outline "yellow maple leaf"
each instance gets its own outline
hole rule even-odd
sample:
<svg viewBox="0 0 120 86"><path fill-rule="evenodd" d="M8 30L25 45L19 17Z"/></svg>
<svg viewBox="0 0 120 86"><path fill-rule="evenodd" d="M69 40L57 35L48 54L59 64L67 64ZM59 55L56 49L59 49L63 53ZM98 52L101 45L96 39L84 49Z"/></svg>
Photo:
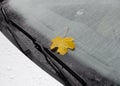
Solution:
<svg viewBox="0 0 120 86"><path fill-rule="evenodd" d="M62 55L65 55L68 51L68 49L74 50L75 49L75 45L74 40L72 37L62 37L59 36L55 37L54 40L53 38L51 42L53 43L51 45L50 48L52 50L56 48L57 48L57 52Z"/></svg>

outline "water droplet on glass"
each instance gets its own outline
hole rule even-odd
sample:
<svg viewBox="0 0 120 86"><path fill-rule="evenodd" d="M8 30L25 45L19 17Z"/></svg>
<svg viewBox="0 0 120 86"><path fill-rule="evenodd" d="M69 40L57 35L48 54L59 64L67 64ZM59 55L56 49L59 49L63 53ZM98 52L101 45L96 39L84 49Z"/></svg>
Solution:
<svg viewBox="0 0 120 86"><path fill-rule="evenodd" d="M100 82L102 80L99 78L95 78L96 81Z"/></svg>
<svg viewBox="0 0 120 86"><path fill-rule="evenodd" d="M75 16L79 16L84 14L84 9L81 9L77 11Z"/></svg>

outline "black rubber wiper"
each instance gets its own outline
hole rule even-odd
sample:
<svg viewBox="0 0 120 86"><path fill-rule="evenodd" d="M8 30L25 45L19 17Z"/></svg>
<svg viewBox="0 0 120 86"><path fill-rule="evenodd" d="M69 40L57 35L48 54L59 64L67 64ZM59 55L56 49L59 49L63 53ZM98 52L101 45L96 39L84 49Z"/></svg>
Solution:
<svg viewBox="0 0 120 86"><path fill-rule="evenodd" d="M67 82L65 75L64 77L64 73L63 75L62 73L58 67L57 67L53 61L53 60L57 62L61 67L62 65L62 69L63 68L68 72L76 79L84 86L87 86L87 83L76 73L71 69L64 63L55 55L52 53L54 52L52 52L47 48L41 44L37 42L39 41L35 40L37 39L33 37L20 26L10 19L9 18L6 13L4 9L5 8L1 8L1 11L3 16L6 23L11 25L15 27L16 28L30 39L31 39L31 40L35 46L35 48L43 54L46 58L47 62L49 62L50 65L54 67L51 67L55 69L53 70L56 70L60 78L64 80L65 82L66 80L65 84L66 82L66 86L71 86L69 82L68 80ZM50 58L47 58L48 57Z"/></svg>

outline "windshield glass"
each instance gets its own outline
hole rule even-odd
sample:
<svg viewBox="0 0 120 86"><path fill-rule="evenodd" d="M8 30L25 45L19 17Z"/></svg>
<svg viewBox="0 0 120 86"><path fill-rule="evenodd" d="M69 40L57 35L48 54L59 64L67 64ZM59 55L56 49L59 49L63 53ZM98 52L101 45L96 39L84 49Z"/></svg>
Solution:
<svg viewBox="0 0 120 86"><path fill-rule="evenodd" d="M120 53L119 52L120 50L119 45L119 25L120 27L119 21L120 23L119 1L115 0L105 0L107 1L102 0L98 1L94 0L91 1L87 0L59 0L61 1L55 0L33 0L35 1L29 0L9 0L6 7L8 13L12 14L11 10L17 13L20 17L19 17L15 19L16 15L14 15L10 16L12 20L16 22L26 30L46 47L49 48L50 42L51 44L50 40L57 36L62 36L65 32L65 28L63 27L69 27L69 30L67 34L68 38L70 36L74 38L75 39L76 49L73 51L67 52L69 53L64 56L63 56L56 54L60 60L61 60L81 76L83 72L86 72L84 76L88 78L89 74L89 72L94 75L94 73L95 73L97 77L101 77L100 75L104 76L107 82L106 78L108 78L118 83L120 82L119 71L119 63L120 59L119 57ZM27 39L27 42L24 44L29 43L28 39L22 36L23 34L17 32L20 36L22 40ZM38 52L33 50L32 52ZM98 76L96 72L100 73L98 74ZM29 45L28 47L32 45L27 44ZM30 47L31 49L34 47ZM19 21L17 20L20 19Z"/></svg>

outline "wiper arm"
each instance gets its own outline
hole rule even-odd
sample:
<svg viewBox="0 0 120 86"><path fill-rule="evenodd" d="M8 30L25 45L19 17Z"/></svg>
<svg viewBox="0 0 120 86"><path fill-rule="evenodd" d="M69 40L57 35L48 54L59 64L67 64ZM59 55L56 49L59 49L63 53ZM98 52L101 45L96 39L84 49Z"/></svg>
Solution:
<svg viewBox="0 0 120 86"><path fill-rule="evenodd" d="M49 60L53 59L61 66L75 78L84 86L87 86L87 83L76 73L71 69L64 63L55 55L47 48L41 44L39 44L37 40L35 40L37 39L33 37L21 27L13 21L9 19L4 9L2 8L1 7L2 14L4 18L6 23L9 24L13 25L15 27L21 32L26 35L30 40L31 38L31 40L35 46L36 49L44 54L45 58L47 56L50 58L46 60L50 61L48 60L51 59ZM52 61L52 67L53 65L56 66ZM68 86L72 86L69 84L69 82L66 83L70 85L66 85ZM64 74L63 76L62 74L64 80L65 77ZM60 73L60 70L59 71Z"/></svg>

